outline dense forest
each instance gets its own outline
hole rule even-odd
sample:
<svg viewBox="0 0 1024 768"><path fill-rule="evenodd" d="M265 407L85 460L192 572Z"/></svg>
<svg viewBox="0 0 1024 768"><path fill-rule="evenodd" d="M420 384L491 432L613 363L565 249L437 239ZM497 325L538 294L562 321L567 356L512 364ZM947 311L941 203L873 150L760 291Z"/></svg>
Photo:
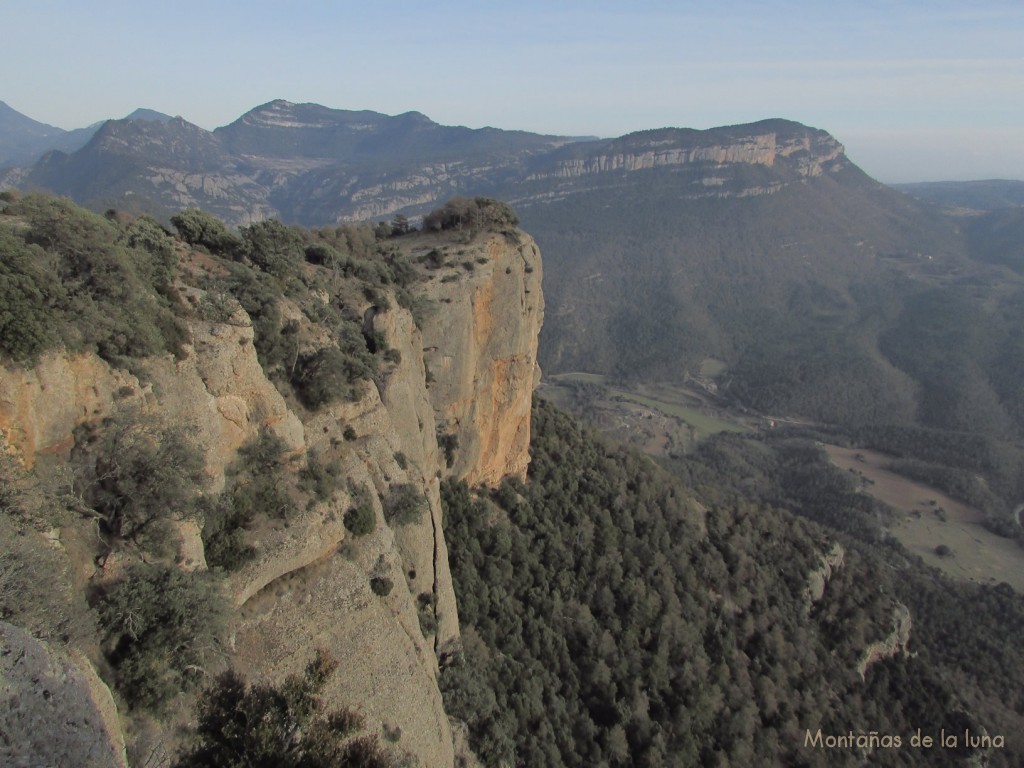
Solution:
<svg viewBox="0 0 1024 768"><path fill-rule="evenodd" d="M639 454L608 444L540 400L534 410L533 458L528 483L507 482L494 492L450 483L444 491L451 558L463 624L463 652L445 660L442 682L450 712L468 722L475 747L487 765L861 765L957 765L966 751L912 748L912 734L969 731L1005 735L1005 747L990 753L990 765L1018 764L1024 663L1013 639L1024 618L1024 601L1010 589L955 585L915 564L871 524L878 512L839 471L810 455L810 441L775 447L728 437L665 469ZM865 665L866 648L893 632L895 617L908 608L913 625L906 651ZM901 736L902 746L822 749L806 741L820 729L823 734ZM809 585L838 536L846 556L817 594ZM834 533L807 518L841 525L848 533Z"/></svg>

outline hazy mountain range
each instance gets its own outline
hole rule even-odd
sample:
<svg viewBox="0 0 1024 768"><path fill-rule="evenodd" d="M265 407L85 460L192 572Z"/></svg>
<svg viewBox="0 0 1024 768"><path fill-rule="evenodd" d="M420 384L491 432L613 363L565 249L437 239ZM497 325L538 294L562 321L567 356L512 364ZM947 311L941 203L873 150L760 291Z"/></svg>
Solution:
<svg viewBox="0 0 1024 768"><path fill-rule="evenodd" d="M39 122L18 112L0 100L0 168L30 164L52 149L67 153L73 152L85 146L104 123L104 120L83 128L66 130ZM171 117L150 109L140 108L126 116L124 120L166 122Z"/></svg>
<svg viewBox="0 0 1024 768"><path fill-rule="evenodd" d="M1024 428L1024 410L1018 401L1018 307L1024 225L1020 182L911 185L903 193L872 180L848 159L841 143L825 131L778 119L707 130L662 128L611 139L547 136L517 131L441 126L418 112L392 116L276 100L211 133L180 118L108 120L76 152L51 151L32 165L4 172L0 185L52 191L94 208L151 212L164 219L186 207L200 207L236 225L267 218L316 227L361 219L423 214L455 195L483 195L510 201L545 253L548 318L542 336L540 360L548 372L580 370L632 379L680 380L693 375L707 357L725 362L722 388L749 405L838 424L912 423L1009 437ZM952 327L965 342L949 354Z"/></svg>

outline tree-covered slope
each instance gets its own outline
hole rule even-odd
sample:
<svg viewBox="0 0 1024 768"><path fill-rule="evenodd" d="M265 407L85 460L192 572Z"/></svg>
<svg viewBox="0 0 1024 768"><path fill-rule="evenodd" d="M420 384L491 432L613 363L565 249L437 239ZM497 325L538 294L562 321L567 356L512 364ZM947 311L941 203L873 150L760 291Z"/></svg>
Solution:
<svg viewBox="0 0 1024 768"><path fill-rule="evenodd" d="M690 198L678 171L654 169L623 177L619 185L596 186L559 200L522 204L521 217L540 242L548 265L545 287L549 318L541 337L541 363L546 372L586 371L613 375L624 381L653 380L682 382L709 356L726 362L727 371L718 381L722 391L762 412L798 416L849 427L869 422L908 423L991 434L1020 434L1020 389L1006 384L1018 376L1015 318L1024 290L1020 277L990 262L1014 263L1015 224L1006 222L998 244L981 253L982 233L868 179L855 166L789 182L770 194L741 193L785 176L783 169L754 166L740 170L716 197Z"/></svg>
<svg viewBox="0 0 1024 768"><path fill-rule="evenodd" d="M543 401L535 409L533 460L527 484L507 483L494 493L473 494L464 486L448 485L444 496L452 568L460 601L464 647L442 673L448 709L469 724L471 739L485 763L541 766L654 765L934 765L957 764L962 754L911 747L910 738L919 727L927 733L983 726L1008 738L1020 717L1020 704L1002 700L1006 686L992 677L989 656L999 645L1008 680L1019 680L1024 670L1011 638L999 636L997 623L1024 618L1021 598L993 590L956 588L913 567L898 574L890 569L904 558L888 549L877 555L845 536L846 557L829 559L837 535L733 490L744 476L735 470L775 461L768 450L735 452L732 468L708 457L675 467L673 477L650 460L597 439ZM830 482L816 486L806 474L782 501L808 515ZM872 645L890 636L907 606L912 627L906 652L872 655ZM819 727L823 737L838 735L900 737L868 748L815 746ZM1020 743L994 754L992 765L1017 763ZM942 633L956 633L958 651L942 645ZM974 642L989 650L975 657Z"/></svg>

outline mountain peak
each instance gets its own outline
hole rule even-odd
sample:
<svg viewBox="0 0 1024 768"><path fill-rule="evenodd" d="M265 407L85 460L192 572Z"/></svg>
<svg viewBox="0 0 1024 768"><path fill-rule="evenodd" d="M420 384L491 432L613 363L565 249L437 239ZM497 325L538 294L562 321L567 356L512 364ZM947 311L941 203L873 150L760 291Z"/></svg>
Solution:
<svg viewBox="0 0 1024 768"><path fill-rule="evenodd" d="M146 108L138 108L123 118L129 120L155 122L165 123L173 119L170 115L154 110Z"/></svg>

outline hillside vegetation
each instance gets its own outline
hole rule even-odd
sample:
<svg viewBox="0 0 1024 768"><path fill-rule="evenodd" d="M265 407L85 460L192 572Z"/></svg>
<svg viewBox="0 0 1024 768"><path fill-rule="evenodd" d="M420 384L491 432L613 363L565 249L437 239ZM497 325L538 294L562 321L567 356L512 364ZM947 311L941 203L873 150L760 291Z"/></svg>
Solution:
<svg viewBox="0 0 1024 768"><path fill-rule="evenodd" d="M1015 765L1022 751L1015 733L1024 711L1017 690L1024 668L1010 628L1024 622L1024 601L1010 589L956 586L916 565L892 542L880 545L871 499L858 495L848 479L797 441L768 448L748 438L724 434L666 472L638 454L606 444L542 401L536 405L530 481L476 492L455 483L444 489L450 553L464 628L463 654L448 659L441 678L450 712L469 723L472 742L485 763L546 766L661 765L957 765L969 750L922 750L909 742L914 732L981 730L1006 735L1006 747L988 755L991 765ZM819 728L823 734L900 736L900 746L823 749L812 745ZM908 644L874 645L897 632L902 610L912 621ZM839 535L846 553L835 558L835 534L792 513L852 532Z"/></svg>

